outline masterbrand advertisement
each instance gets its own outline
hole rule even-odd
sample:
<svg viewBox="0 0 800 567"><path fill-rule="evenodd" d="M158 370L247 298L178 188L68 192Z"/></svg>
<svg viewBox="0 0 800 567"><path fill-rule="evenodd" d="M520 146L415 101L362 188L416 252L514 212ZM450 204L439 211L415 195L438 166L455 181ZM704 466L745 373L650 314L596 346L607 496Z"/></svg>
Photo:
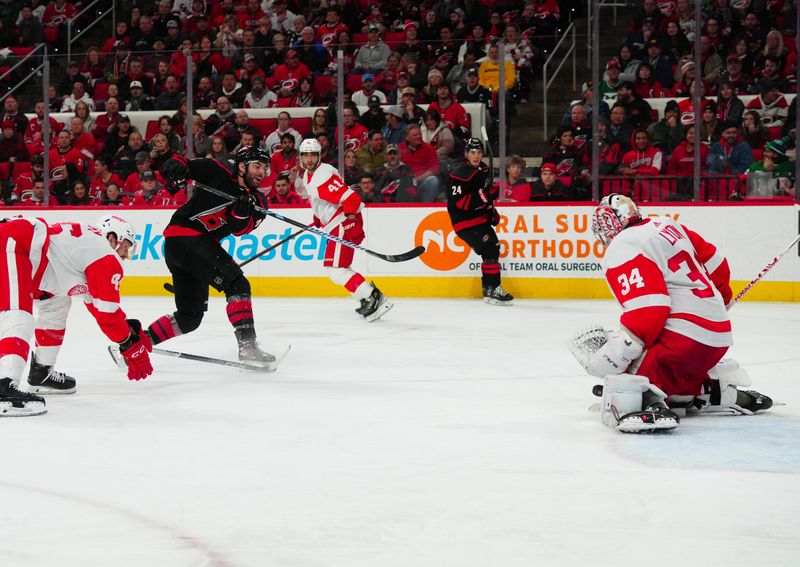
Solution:
<svg viewBox="0 0 800 567"><path fill-rule="evenodd" d="M534 298L609 298L601 267L605 248L595 240L591 230L592 206L547 204L534 206L500 206L501 222L496 228L501 242L501 264L505 287L516 296ZM478 297L481 261L455 233L443 206L373 207L364 210L366 239L363 245L378 252L396 254L420 245L427 247L423 256L407 262L391 263L357 252L355 266L369 278L374 278L386 292L396 296L443 297ZM641 210L649 216L664 215L693 228L724 251L731 265L734 292L745 285L797 235L799 207L791 205L776 206L690 206L684 205L648 207L645 203ZM342 290L327 279L322 263L326 240L314 234L304 232L244 267L256 295L307 296L341 295ZM163 257L164 235L172 210L122 208L114 210L132 223L137 231L137 254L127 262L123 292L133 295L166 294L162 285L170 279ZM748 299L793 301L800 300L800 259L794 249L748 295ZM223 239L222 247L240 263L296 231L295 227L269 216L253 234ZM95 222L104 212L100 209L19 210L51 221ZM310 208L280 208L283 215L307 224L311 221Z"/></svg>

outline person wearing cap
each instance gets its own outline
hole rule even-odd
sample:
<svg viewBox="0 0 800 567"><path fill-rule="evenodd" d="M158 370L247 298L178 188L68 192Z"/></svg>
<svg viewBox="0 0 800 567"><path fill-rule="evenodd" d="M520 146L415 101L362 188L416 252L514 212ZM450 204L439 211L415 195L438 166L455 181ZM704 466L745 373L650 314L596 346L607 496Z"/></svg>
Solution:
<svg viewBox="0 0 800 567"><path fill-rule="evenodd" d="M278 99L277 95L272 91L265 88L265 83L264 78L260 75L254 75L251 80L251 91L245 96L243 104L244 108L271 108L277 103Z"/></svg>
<svg viewBox="0 0 800 567"><path fill-rule="evenodd" d="M367 31L368 40L367 43L359 48L356 57L354 65L356 72L365 73L378 73L386 67L391 50L385 42L380 38L380 30L377 24L370 24Z"/></svg>
<svg viewBox="0 0 800 567"><path fill-rule="evenodd" d="M720 73L720 84L724 81L728 81L734 88L735 94L740 96L752 94L754 87L754 82L753 78L743 72L742 67L742 61L736 53L730 53L726 59L725 71Z"/></svg>
<svg viewBox="0 0 800 567"><path fill-rule="evenodd" d="M529 201L565 201L571 199L570 190L559 179L557 165L547 162L542 164L539 170L539 178L534 181L530 188L530 197Z"/></svg>
<svg viewBox="0 0 800 567"><path fill-rule="evenodd" d="M493 111L492 104L492 99L491 92L485 87L480 84L479 79L479 73L476 67L468 68L465 74L465 85L456 93L456 100L460 103L477 103L485 105L491 112Z"/></svg>
<svg viewBox="0 0 800 567"><path fill-rule="evenodd" d="M711 146L706 162L709 173L716 174L743 174L754 161L751 147L745 142L740 140L740 125L729 121L720 125L721 136L720 140Z"/></svg>
<svg viewBox="0 0 800 567"><path fill-rule="evenodd" d="M417 96L416 91L413 87L407 87L402 91L400 101L398 105L402 108L404 113L403 120L408 124L422 124L424 114L424 110L417 104L416 100Z"/></svg>
<svg viewBox="0 0 800 567"><path fill-rule="evenodd" d="M132 206L167 206L172 205L173 197L164 187L163 183L159 180L156 173L150 169L141 174L140 188L133 195Z"/></svg>
<svg viewBox="0 0 800 567"><path fill-rule="evenodd" d="M600 93L601 99L609 104L615 104L617 97L616 91L620 81L619 77L621 70L621 66L619 62L616 58L611 58L606 65L606 79L600 85Z"/></svg>
<svg viewBox="0 0 800 567"><path fill-rule="evenodd" d="M70 61L64 75L59 82L57 86L58 95L63 98L69 96L72 92L75 82L81 82L84 86L84 91L88 91L89 85L89 80L84 74L80 72L80 68L77 61Z"/></svg>
<svg viewBox="0 0 800 567"><path fill-rule="evenodd" d="M24 129L23 140L27 148L29 155L34 156L44 151L44 147L42 137L42 129L44 122L44 112L45 106L43 101L36 101L34 108L34 116L28 120ZM58 131L59 127L58 122L51 116L49 116L50 134L53 135ZM20 126L15 120L15 130ZM2 121L9 118L3 117ZM24 115L20 117L24 118Z"/></svg>
<svg viewBox="0 0 800 567"><path fill-rule="evenodd" d="M289 49L286 53L285 62L276 67L274 73L274 78L276 82L280 87L282 91L281 96L287 97L293 95L299 87L299 81L304 77L313 77L313 74L309 68L300 61L298 52L293 49Z"/></svg>
<svg viewBox="0 0 800 567"><path fill-rule="evenodd" d="M359 117L359 122L369 131L376 130L381 131L386 124L386 115L381 106L381 99L376 95L372 95L368 101L368 110Z"/></svg>
<svg viewBox="0 0 800 567"><path fill-rule="evenodd" d="M466 83L466 73L476 65L476 58L475 53L471 51L465 52L461 61L452 67L445 77L445 82L450 85L454 96Z"/></svg>
<svg viewBox="0 0 800 567"><path fill-rule="evenodd" d="M782 128L788 117L788 103L785 97L780 91L778 84L771 81L766 81L760 84L760 94L749 102L746 106L746 110L754 110L758 112L763 125L768 128Z"/></svg>
<svg viewBox="0 0 800 567"><path fill-rule="evenodd" d="M685 130L680 121L680 112L678 103L673 100L669 100L665 106L663 118L649 127L648 131L653 147L660 149L664 153L665 159L669 159L669 157L681 143L684 139L685 135Z"/></svg>
<svg viewBox="0 0 800 567"><path fill-rule="evenodd" d="M418 200L417 195L416 181L413 170L401 160L399 147L394 144L388 144L385 150L386 162L375 170L374 175L376 193L380 194L382 202L392 202L403 203L414 202Z"/></svg>
<svg viewBox="0 0 800 567"><path fill-rule="evenodd" d="M410 77L408 71L401 71L396 74L396 86L387 93L387 103L393 105L398 104L402 96L402 92L405 88L410 86Z"/></svg>
<svg viewBox="0 0 800 567"><path fill-rule="evenodd" d="M669 58L663 52L663 47L661 42L655 38L651 38L647 44L647 58L644 60L649 64L652 69L652 78L660 84L665 89L671 89L674 83L674 76Z"/></svg>
<svg viewBox="0 0 800 567"><path fill-rule="evenodd" d="M788 137L778 139L774 139L767 143L764 150L763 159L753 163L748 167L747 172L767 172L772 173L775 178L784 178L791 181L787 185L793 185L793 181L795 170L795 164L787 155L787 150L791 141L792 140Z"/></svg>
<svg viewBox="0 0 800 567"><path fill-rule="evenodd" d="M17 161L23 161L27 162L29 158L28 150L24 142L23 136L18 133L15 128L15 124L13 120L6 119L2 121L2 136L0 136L0 162L6 162L13 163ZM9 176L13 177L13 167L10 169Z"/></svg>
<svg viewBox="0 0 800 567"><path fill-rule="evenodd" d="M155 103L154 99L144 92L143 84L140 80L135 80L130 82L129 89L130 94L125 105L125 111L129 112L149 110L155 110Z"/></svg>
<svg viewBox="0 0 800 567"><path fill-rule="evenodd" d="M630 126L636 128L645 128L650 125L652 121L651 117L652 109L648 103L638 95L635 89L635 85L629 81L621 81L617 88L617 103L625 107L626 113L626 118Z"/></svg>
<svg viewBox="0 0 800 567"><path fill-rule="evenodd" d="M370 72L362 74L362 89L353 93L351 99L353 103L359 106L367 106L371 97L376 96L380 99L380 104L387 104L387 98L386 94L380 91L375 88L375 76Z"/></svg>
<svg viewBox="0 0 800 567"><path fill-rule="evenodd" d="M111 158L116 154L119 149L127 144L131 132L135 131L131 124L130 119L126 114L120 113L117 122L109 127L108 133L105 139L100 155Z"/></svg>
<svg viewBox="0 0 800 567"><path fill-rule="evenodd" d="M386 124L381 130L382 134L387 144L396 145L403 143L406 124L403 119L404 115L403 109L397 105L392 105L387 108L386 115Z"/></svg>

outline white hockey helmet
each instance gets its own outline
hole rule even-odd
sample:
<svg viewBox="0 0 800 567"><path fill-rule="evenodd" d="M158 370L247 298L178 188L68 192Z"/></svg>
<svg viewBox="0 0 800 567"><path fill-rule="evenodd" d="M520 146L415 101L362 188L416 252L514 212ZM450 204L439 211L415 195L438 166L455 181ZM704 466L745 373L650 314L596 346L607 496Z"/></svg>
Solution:
<svg viewBox="0 0 800 567"><path fill-rule="evenodd" d="M321 154L321 147L318 140L315 138L307 138L302 140L299 147L299 154L312 153Z"/></svg>
<svg viewBox="0 0 800 567"><path fill-rule="evenodd" d="M612 193L601 200L593 215L592 222L592 230L595 236L603 245L608 246L616 235L630 225L642 219L639 209L632 199L623 195Z"/></svg>
<svg viewBox="0 0 800 567"><path fill-rule="evenodd" d="M136 232L132 225L123 218L114 214L108 214L100 218L98 222L98 228L106 239L110 234L114 234L118 242L122 242L124 240L129 242L130 246L126 257L130 258L135 254L136 240Z"/></svg>

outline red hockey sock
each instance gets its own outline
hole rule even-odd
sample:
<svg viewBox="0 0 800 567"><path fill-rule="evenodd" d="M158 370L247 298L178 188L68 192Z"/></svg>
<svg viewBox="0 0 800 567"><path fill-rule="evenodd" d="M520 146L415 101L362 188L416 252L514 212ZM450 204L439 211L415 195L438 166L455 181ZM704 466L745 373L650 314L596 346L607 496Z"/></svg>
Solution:
<svg viewBox="0 0 800 567"><path fill-rule="evenodd" d="M148 327L147 332L153 344L158 344L181 334L182 333L177 324L173 315L165 315L156 320Z"/></svg>

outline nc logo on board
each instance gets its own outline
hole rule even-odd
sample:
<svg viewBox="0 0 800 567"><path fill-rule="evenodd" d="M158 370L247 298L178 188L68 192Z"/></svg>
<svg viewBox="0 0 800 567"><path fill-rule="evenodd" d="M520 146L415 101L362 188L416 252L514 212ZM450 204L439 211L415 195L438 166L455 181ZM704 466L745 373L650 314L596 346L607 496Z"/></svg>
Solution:
<svg viewBox="0 0 800 567"><path fill-rule="evenodd" d="M466 260L470 253L470 247L458 237L453 229L448 213L444 211L437 211L424 218L418 225L415 235L415 246L424 245L427 251L420 256L420 260L430 268L440 271L448 271L458 267Z"/></svg>

